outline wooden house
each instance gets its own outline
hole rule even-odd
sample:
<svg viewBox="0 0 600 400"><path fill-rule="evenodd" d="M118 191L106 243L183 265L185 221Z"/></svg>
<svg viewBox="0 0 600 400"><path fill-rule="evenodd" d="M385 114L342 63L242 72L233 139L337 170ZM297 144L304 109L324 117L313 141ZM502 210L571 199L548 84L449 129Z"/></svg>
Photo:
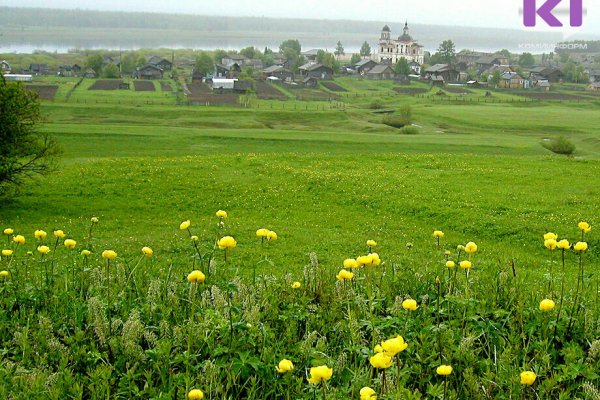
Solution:
<svg viewBox="0 0 600 400"><path fill-rule="evenodd" d="M135 72L135 77L138 79L161 79L163 76L163 70L155 65L147 64L137 68Z"/></svg>
<svg viewBox="0 0 600 400"><path fill-rule="evenodd" d="M333 79L333 69L326 66L320 63L307 63L298 68L302 77L303 78L312 77L316 79L330 80Z"/></svg>
<svg viewBox="0 0 600 400"><path fill-rule="evenodd" d="M374 67L378 65L378 63L370 59L364 59L354 64L354 69L358 74L363 75L364 75Z"/></svg>
<svg viewBox="0 0 600 400"><path fill-rule="evenodd" d="M158 67L163 71L171 70L173 66L172 62L164 58L157 56L152 56L148 58L148 64Z"/></svg>
<svg viewBox="0 0 600 400"><path fill-rule="evenodd" d="M49 66L46 64L41 64L33 63L35 64L30 64L28 71L30 73L34 75L45 75L49 74L50 70Z"/></svg>
<svg viewBox="0 0 600 400"><path fill-rule="evenodd" d="M10 65L6 60L2 60L1 62L0 60L0 71L3 75L12 73L11 72L11 68Z"/></svg>
<svg viewBox="0 0 600 400"><path fill-rule="evenodd" d="M429 79L433 80L438 77L442 77L444 82L458 82L459 72L455 68L448 64L436 64L429 67L425 70L425 77Z"/></svg>
<svg viewBox="0 0 600 400"><path fill-rule="evenodd" d="M391 65L387 64L381 64L375 66L367 72L365 76L369 79L378 80L389 80L394 79L396 75Z"/></svg>
<svg viewBox="0 0 600 400"><path fill-rule="evenodd" d="M500 76L500 81L498 85L499 88L514 89L522 89L526 87L526 80L516 72L506 72Z"/></svg>
<svg viewBox="0 0 600 400"><path fill-rule="evenodd" d="M265 78L276 78L280 80L284 80L289 77L292 77L292 72L281 65L273 65L263 70L263 74Z"/></svg>

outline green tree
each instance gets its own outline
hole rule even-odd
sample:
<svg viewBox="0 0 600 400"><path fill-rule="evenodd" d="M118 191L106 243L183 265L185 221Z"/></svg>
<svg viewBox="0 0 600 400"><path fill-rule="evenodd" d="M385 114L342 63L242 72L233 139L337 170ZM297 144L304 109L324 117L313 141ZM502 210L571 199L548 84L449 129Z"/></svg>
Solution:
<svg viewBox="0 0 600 400"><path fill-rule="evenodd" d="M121 72L124 74L129 74L133 72L135 70L136 66L137 54L134 52L126 52L121 59Z"/></svg>
<svg viewBox="0 0 600 400"><path fill-rule="evenodd" d="M4 194L9 187L22 183L24 179L51 172L56 157L59 153L58 145L47 133L38 131L37 126L41 118L39 101L35 92L27 91L20 83L8 82L0 75L0 194Z"/></svg>
<svg viewBox="0 0 600 400"><path fill-rule="evenodd" d="M84 65L85 69L91 68L93 70L99 75L101 72L103 64L103 57L98 54L92 54L87 57L87 58Z"/></svg>
<svg viewBox="0 0 600 400"><path fill-rule="evenodd" d="M495 87L496 86L499 84L501 77L500 71L498 70L496 70L488 81L490 83Z"/></svg>
<svg viewBox="0 0 600 400"><path fill-rule="evenodd" d="M526 53L521 54L519 58L518 63L520 66L527 67L533 66L535 64L535 60L534 56L530 53L524 52Z"/></svg>
<svg viewBox="0 0 600 400"><path fill-rule="evenodd" d="M357 63L362 60L362 58L360 54L354 53L352 56L350 61L351 65L355 65Z"/></svg>
<svg viewBox="0 0 600 400"><path fill-rule="evenodd" d="M204 75L210 74L213 70L213 60L206 52L202 51L197 55L194 69Z"/></svg>
<svg viewBox="0 0 600 400"><path fill-rule="evenodd" d="M341 42L342 41L338 41L336 45L336 48L334 53L338 58L343 55L345 55L344 47L343 46Z"/></svg>
<svg viewBox="0 0 600 400"><path fill-rule="evenodd" d="M455 46L452 40L444 40L439 46L436 54L437 54L442 62L446 64L450 64L454 62L456 58Z"/></svg>
<svg viewBox="0 0 600 400"><path fill-rule="evenodd" d="M251 46L249 47L247 47L240 50L239 53L250 59L254 59L257 58L257 53L261 53L258 50Z"/></svg>
<svg viewBox="0 0 600 400"><path fill-rule="evenodd" d="M147 60L145 56L141 55L139 55L136 62L136 67L140 67L146 64L147 62Z"/></svg>
<svg viewBox="0 0 600 400"><path fill-rule="evenodd" d="M119 78L120 76L120 72L118 67L114 64L107 64L102 70L102 77L110 79L115 78Z"/></svg>
<svg viewBox="0 0 600 400"><path fill-rule="evenodd" d="M396 64L394 69L397 74L402 75L407 75L411 74L412 71L408 62L405 57L401 57L397 63Z"/></svg>
<svg viewBox="0 0 600 400"><path fill-rule="evenodd" d="M301 45L299 41L294 39L290 39L286 40L280 44L279 49L281 53L285 54L287 49L291 49L296 56L299 56L301 52Z"/></svg>
<svg viewBox="0 0 600 400"><path fill-rule="evenodd" d="M214 51L213 56L214 62L220 64L222 60L228 53L227 51L220 49L218 49Z"/></svg>
<svg viewBox="0 0 600 400"><path fill-rule="evenodd" d="M370 56L371 54L371 48L367 41L365 41L362 45L360 51L360 55L365 58Z"/></svg>

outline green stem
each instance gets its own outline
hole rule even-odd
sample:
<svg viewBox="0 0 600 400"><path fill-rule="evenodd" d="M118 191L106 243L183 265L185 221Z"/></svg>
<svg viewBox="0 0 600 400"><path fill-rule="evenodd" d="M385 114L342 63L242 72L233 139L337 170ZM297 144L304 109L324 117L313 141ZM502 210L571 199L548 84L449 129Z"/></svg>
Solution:
<svg viewBox="0 0 600 400"><path fill-rule="evenodd" d="M562 258L561 281L561 290L559 304L553 335L552 341L554 341L556 337L558 324L560 318L564 296L565 264L565 249L562 249Z"/></svg>

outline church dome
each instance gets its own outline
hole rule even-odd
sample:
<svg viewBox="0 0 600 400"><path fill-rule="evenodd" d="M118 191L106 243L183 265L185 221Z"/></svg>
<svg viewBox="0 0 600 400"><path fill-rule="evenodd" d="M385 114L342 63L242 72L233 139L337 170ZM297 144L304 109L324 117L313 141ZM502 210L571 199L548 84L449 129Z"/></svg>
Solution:
<svg viewBox="0 0 600 400"><path fill-rule="evenodd" d="M406 33L402 35L398 38L399 41L404 42L412 42L413 40L411 36L408 34Z"/></svg>
<svg viewBox="0 0 600 400"><path fill-rule="evenodd" d="M390 29L388 25L386 25L382 28L382 32L390 32Z"/></svg>

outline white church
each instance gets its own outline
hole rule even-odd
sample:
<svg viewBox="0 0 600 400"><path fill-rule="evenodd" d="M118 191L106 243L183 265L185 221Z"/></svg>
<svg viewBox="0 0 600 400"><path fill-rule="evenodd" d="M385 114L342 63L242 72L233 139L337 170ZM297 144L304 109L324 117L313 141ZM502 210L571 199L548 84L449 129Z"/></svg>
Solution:
<svg viewBox="0 0 600 400"><path fill-rule="evenodd" d="M381 63L397 63L401 58L405 58L409 63L414 62L422 65L424 61L424 51L423 46L420 45L410 36L407 22L406 22L403 30L403 34L396 39L392 39L390 28L386 24L382 30L379 42L378 55L378 61Z"/></svg>

